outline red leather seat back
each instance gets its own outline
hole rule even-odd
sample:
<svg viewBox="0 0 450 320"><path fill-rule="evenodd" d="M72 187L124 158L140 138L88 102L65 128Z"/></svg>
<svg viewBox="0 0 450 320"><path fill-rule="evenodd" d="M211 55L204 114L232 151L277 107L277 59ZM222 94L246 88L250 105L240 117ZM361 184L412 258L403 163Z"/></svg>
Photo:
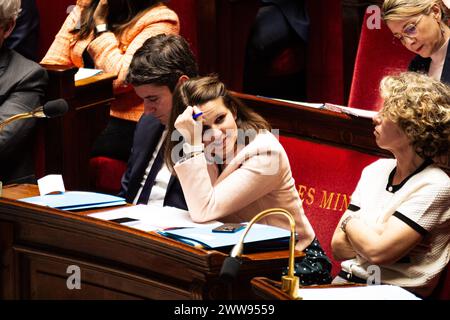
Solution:
<svg viewBox="0 0 450 320"><path fill-rule="evenodd" d="M89 166L90 184L90 188L98 192L102 192L112 194L116 194L120 191L121 183L121 179L127 167L127 163L123 161L110 158L106 157L95 157L90 159Z"/></svg>
<svg viewBox="0 0 450 320"><path fill-rule="evenodd" d="M331 244L331 239L338 222L350 202L350 198L359 179L363 168L379 158L371 155L351 150L299 139L294 137L280 136L280 142L285 149L290 160L291 167L298 191L303 201L303 206L306 214L313 227L322 246L333 263L333 275L337 274L340 268L340 263L332 259Z"/></svg>
<svg viewBox="0 0 450 320"><path fill-rule="evenodd" d="M381 29L369 29L367 20L371 15L366 12L363 23L360 38L354 69L353 77L348 105L351 107L370 110L378 110L381 105L381 101L379 95L379 84L382 78L389 74L402 72L407 70L409 63L415 55L406 49L398 40L394 42L394 38L391 32L384 22L381 23Z"/></svg>
<svg viewBox="0 0 450 320"><path fill-rule="evenodd" d="M297 73L305 69L305 55L306 47L299 45L293 45L285 48L271 61L269 71L269 76L275 77L276 76L282 76Z"/></svg>

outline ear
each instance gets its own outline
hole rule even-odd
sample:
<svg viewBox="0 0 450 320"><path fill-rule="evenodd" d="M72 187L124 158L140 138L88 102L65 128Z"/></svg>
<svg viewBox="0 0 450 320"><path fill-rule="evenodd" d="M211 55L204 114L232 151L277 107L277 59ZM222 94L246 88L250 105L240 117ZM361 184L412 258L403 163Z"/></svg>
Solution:
<svg viewBox="0 0 450 320"><path fill-rule="evenodd" d="M5 27L4 31L5 31L4 35L4 39L8 38L12 32L16 24L16 20L12 20L12 21L8 23Z"/></svg>
<svg viewBox="0 0 450 320"><path fill-rule="evenodd" d="M434 4L431 8L431 12L435 18L439 21L442 19L442 13L441 8L438 4Z"/></svg>
<svg viewBox="0 0 450 320"><path fill-rule="evenodd" d="M181 75L178 80L177 85L178 85L190 79L189 78L187 75Z"/></svg>

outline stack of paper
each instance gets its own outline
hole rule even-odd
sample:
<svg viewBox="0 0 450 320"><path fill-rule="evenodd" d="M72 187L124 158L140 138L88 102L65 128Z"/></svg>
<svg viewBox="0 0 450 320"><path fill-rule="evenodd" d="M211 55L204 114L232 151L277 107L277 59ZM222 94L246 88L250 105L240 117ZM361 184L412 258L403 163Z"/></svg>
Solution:
<svg viewBox="0 0 450 320"><path fill-rule="evenodd" d="M221 224L220 222L214 221L202 224L194 223L190 217L189 212L178 208L170 207L162 207L151 205L137 205L135 206L128 206L123 208L91 214L89 216L99 219L111 221L137 229L144 231L152 231L161 229L193 227L200 227L213 228Z"/></svg>
<svg viewBox="0 0 450 320"><path fill-rule="evenodd" d="M211 249L221 250L230 249L238 242L245 229L232 233L220 233L211 231L214 228L183 228L185 229L168 230L160 233L168 237L193 245L201 244L204 248ZM263 224L254 224L244 239L244 251L249 252L245 249L255 250L281 249L287 249L289 246L290 233L288 230Z"/></svg>
<svg viewBox="0 0 450 320"><path fill-rule="evenodd" d="M120 197L100 193L76 191L69 191L58 194L51 194L20 199L20 200L25 202L69 211L74 210L81 210L106 207L122 205L126 204L125 199Z"/></svg>
<svg viewBox="0 0 450 320"><path fill-rule="evenodd" d="M91 77L98 74L102 73L103 71L99 69L83 68L79 68L77 73L75 75L74 80L77 81Z"/></svg>
<svg viewBox="0 0 450 320"><path fill-rule="evenodd" d="M300 288L298 291L299 295L305 300L420 300L419 298L410 292L400 287L391 285L370 285L366 286L344 287L318 288L311 287L305 288Z"/></svg>

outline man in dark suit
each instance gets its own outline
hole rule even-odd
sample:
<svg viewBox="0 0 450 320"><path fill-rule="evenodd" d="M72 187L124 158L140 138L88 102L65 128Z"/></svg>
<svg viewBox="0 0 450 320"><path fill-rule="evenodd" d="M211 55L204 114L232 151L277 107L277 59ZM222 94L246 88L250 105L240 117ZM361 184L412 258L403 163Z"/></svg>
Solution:
<svg viewBox="0 0 450 320"><path fill-rule="evenodd" d="M6 47L5 40L13 31L20 8L20 0L1 0L0 5L0 123L17 114L31 111L41 103L47 83L47 75L45 70L38 65ZM34 172L33 149L33 128L36 120L29 119L12 122L0 129L0 179L4 184L15 183L35 182Z"/></svg>
<svg viewBox="0 0 450 320"><path fill-rule="evenodd" d="M21 0L21 10L16 22L14 30L5 42L7 47L14 50L30 60L37 61L39 33L39 22L40 24L39 14L35 0Z"/></svg>
<svg viewBox="0 0 450 320"><path fill-rule="evenodd" d="M247 93L291 99L304 99L306 92L305 74L302 69L302 74L293 74L289 77L273 79L270 74L270 67L275 57L281 53L286 47L296 47L296 53L300 54L296 59L297 65L305 64L306 50L306 45L308 37L309 23L309 19L304 0L261 0L262 4L253 23L247 43L245 61L243 84L243 91Z"/></svg>
<svg viewBox="0 0 450 320"><path fill-rule="evenodd" d="M172 93L178 83L198 75L198 68L193 54L184 38L180 36L160 34L149 39L134 54L127 77L127 82L134 86L136 94L144 100L144 114L137 124L130 157L127 165L127 169L122 178L120 195L126 198L127 202L137 204L150 204L164 206L171 206L187 210L187 207L180 184L177 178L173 176L163 162L164 147L163 142L167 132L165 128L172 108Z"/></svg>

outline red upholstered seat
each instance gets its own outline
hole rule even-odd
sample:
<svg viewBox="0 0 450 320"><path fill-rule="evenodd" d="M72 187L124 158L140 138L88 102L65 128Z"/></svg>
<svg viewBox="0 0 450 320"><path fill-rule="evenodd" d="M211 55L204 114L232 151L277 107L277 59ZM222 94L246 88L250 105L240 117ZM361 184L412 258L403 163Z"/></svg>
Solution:
<svg viewBox="0 0 450 320"><path fill-rule="evenodd" d="M379 95L379 84L382 78L389 74L406 71L408 66L414 55L414 54L402 46L400 42L394 40L392 34L388 28L383 22L380 29L369 29L367 23L367 19L370 15L366 12L361 32L360 39L354 69L353 77L348 105L352 107L370 110L378 110L381 102Z"/></svg>
<svg viewBox="0 0 450 320"><path fill-rule="evenodd" d="M126 169L127 164L123 161L105 157L95 157L90 159L89 167L90 171L91 188L99 192L103 192L112 194L116 194L120 191L121 183L121 178Z"/></svg>
<svg viewBox="0 0 450 320"><path fill-rule="evenodd" d="M283 76L292 74L297 73L305 69L305 50L304 46L297 45L293 45L285 48L271 61L269 71L269 76L275 77L278 76Z"/></svg>
<svg viewBox="0 0 450 320"><path fill-rule="evenodd" d="M287 152L298 191L303 201L303 206L306 214L313 227L322 246L333 263L333 277L337 274L340 268L340 263L332 259L331 248L331 239L339 219L345 211L349 203L351 195L359 179L363 168L379 158L374 156L351 150L285 136L280 136L280 142Z"/></svg>

